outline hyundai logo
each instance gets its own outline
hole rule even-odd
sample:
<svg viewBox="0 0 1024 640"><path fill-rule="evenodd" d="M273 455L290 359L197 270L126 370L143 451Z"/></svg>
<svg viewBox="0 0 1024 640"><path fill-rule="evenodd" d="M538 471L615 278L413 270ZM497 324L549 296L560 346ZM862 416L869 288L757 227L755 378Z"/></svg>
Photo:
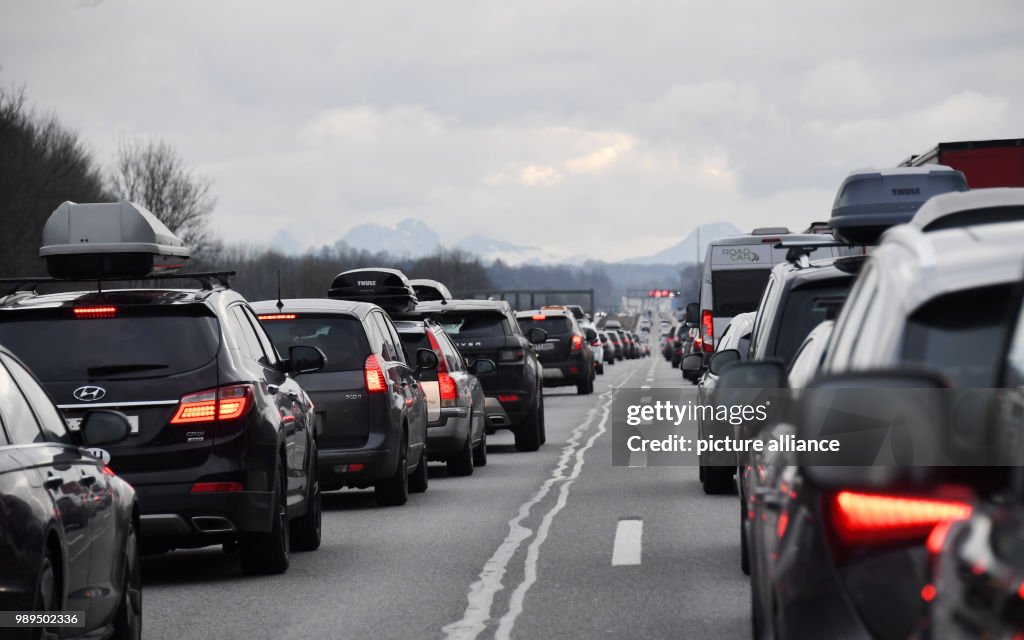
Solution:
<svg viewBox="0 0 1024 640"><path fill-rule="evenodd" d="M83 386L74 390L73 395L76 399L85 402L91 402L99 400L105 396L106 392L104 388L96 386Z"/></svg>

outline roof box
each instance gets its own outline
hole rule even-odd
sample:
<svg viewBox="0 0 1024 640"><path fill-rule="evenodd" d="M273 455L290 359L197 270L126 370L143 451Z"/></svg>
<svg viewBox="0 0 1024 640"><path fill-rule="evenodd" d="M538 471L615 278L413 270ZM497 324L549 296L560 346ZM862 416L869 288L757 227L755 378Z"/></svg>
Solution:
<svg viewBox="0 0 1024 640"><path fill-rule="evenodd" d="M902 167L886 169L869 169L854 171L845 179L838 190L832 211L830 225L836 238L845 242L864 245L876 244L881 233L892 226L909 222L921 205L931 197L942 193L968 191L968 186L963 173L942 165L930 165L925 167Z"/></svg>
<svg viewBox="0 0 1024 640"><path fill-rule="evenodd" d="M390 313L408 313L413 311L417 303L417 298L413 287L402 271L388 268L363 268L346 271L335 277L328 293L328 298L375 303Z"/></svg>
<svg viewBox="0 0 1024 640"><path fill-rule="evenodd" d="M38 255L46 260L48 271L51 277L65 279L137 279L159 274L173 273L184 266L190 255L190 249L149 211L130 201L112 203L79 204L65 201L51 214L43 229L43 243Z"/></svg>
<svg viewBox="0 0 1024 640"><path fill-rule="evenodd" d="M438 281L430 279L415 279L410 281L416 296L419 301L446 301L454 299L451 292L444 284Z"/></svg>

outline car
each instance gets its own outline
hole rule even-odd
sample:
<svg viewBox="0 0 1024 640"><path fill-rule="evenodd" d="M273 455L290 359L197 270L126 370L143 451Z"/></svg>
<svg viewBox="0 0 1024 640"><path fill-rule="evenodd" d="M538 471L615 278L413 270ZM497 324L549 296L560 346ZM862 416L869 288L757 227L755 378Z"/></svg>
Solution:
<svg viewBox="0 0 1024 640"><path fill-rule="evenodd" d="M495 361L498 370L490 374L479 373L478 378L484 389L488 436L500 429L511 429L515 437L515 446L518 451L537 451L547 439L544 424L543 370L534 345L546 343L548 335L543 329L535 328L525 331L521 328L509 304L504 301L456 299L444 302L424 302L416 305L415 313L419 318L428 317L439 323L470 365L479 358Z"/></svg>
<svg viewBox="0 0 1024 640"><path fill-rule="evenodd" d="M252 305L275 345L282 349L303 345L321 350L328 358L322 370L302 376L302 382L315 406L320 489L329 492L347 487L361 489L373 487L376 500L382 507L406 505L410 493L422 493L428 489L427 427L428 417L427 399L420 385L420 374L439 365L436 354L428 349L416 352L417 360L409 362L399 334L385 308L368 300L378 300L392 310L415 303L415 296L403 275L383 269L345 271L335 278L329 294L338 298L266 300ZM356 282L374 282L361 290Z"/></svg>
<svg viewBox="0 0 1024 640"><path fill-rule="evenodd" d="M407 361L415 361L419 349L429 349L438 355L438 366L419 379L428 402L428 420L426 434L427 459L446 462L449 476L472 476L475 467L485 466L487 462L485 401L483 389L475 374L489 374L496 371L496 363L481 357L468 365L450 338L439 325L431 320L418 321L400 320L394 323L405 349Z"/></svg>
<svg viewBox="0 0 1024 640"><path fill-rule="evenodd" d="M751 474L750 496L756 512L772 513L777 531L755 518L752 525L764 528L752 549L754 617L759 633L772 633L776 637L812 637L823 631L906 637L916 628L924 613L928 557L924 546L930 530L944 521L941 516L905 526L889 517L923 505L933 513L966 513L965 496L986 496L1006 485L1006 467L955 468L929 473L927 485L877 478L871 482L870 497L864 500L853 475L840 476L784 458L764 473ZM945 389L989 388L997 384L1001 352L1008 338L1010 305L1020 277L1020 245L1024 240L1024 221L926 231L907 223L889 230L864 265L847 302L835 322L820 371L810 388L850 387L860 375L885 389L899 386ZM885 530L881 533L859 529L836 529L858 513L861 504L872 510L872 520ZM765 431L761 438L777 438L788 432L800 434L801 422L783 421ZM970 442L985 422L970 418L958 426L958 437ZM821 521L822 527L785 527L778 522ZM932 423L940 442L950 425ZM897 609L884 603L903 602Z"/></svg>
<svg viewBox="0 0 1024 640"><path fill-rule="evenodd" d="M540 311L569 311L576 320L581 323L587 319L588 317L582 306L578 305L568 304L566 305L548 305L540 307Z"/></svg>
<svg viewBox="0 0 1024 640"><path fill-rule="evenodd" d="M602 363L614 365L616 361L615 347L609 334L602 330L597 331L598 338L602 346ZM603 367L601 367L600 372L603 372Z"/></svg>
<svg viewBox="0 0 1024 640"><path fill-rule="evenodd" d="M595 377L594 354L589 347L587 336L571 312L547 309L521 312L516 313L516 318L521 328L526 331L536 328L541 329L547 333L546 342L535 345L539 360L543 368L543 386L575 386L579 395L593 394Z"/></svg>
<svg viewBox="0 0 1024 640"><path fill-rule="evenodd" d="M614 330L606 329L605 334L608 338L609 343L611 346L611 350L614 361L619 361L625 359L625 350L620 337L618 333Z"/></svg>
<svg viewBox="0 0 1024 640"><path fill-rule="evenodd" d="M588 321L580 323L580 327L584 332L593 354L593 363L596 375L603 375L605 358L604 355L604 343L601 339L596 327Z"/></svg>
<svg viewBox="0 0 1024 640"><path fill-rule="evenodd" d="M429 279L413 279L408 282L413 288L417 301L432 301L451 300L453 297L447 286L437 280Z"/></svg>
<svg viewBox="0 0 1024 640"><path fill-rule="evenodd" d="M83 415L77 431L69 431L59 410L35 377L11 351L0 346L0 555L4 559L0 609L12 612L85 612L76 633L119 639L142 638L142 590L139 554L139 506L135 490L105 464L103 448L128 438L131 427L125 414L99 408ZM33 638L43 631L46 637L57 637L57 628L5 628L4 638Z"/></svg>
<svg viewBox="0 0 1024 640"><path fill-rule="evenodd" d="M294 377L321 369L325 355L310 347L294 347L281 357L243 296L229 287L229 273L173 273L182 263L179 240L143 207L124 201L117 203L63 204L52 214L44 229L43 254L54 279L42 279L0 298L0 340L29 365L57 403L72 430L94 409L122 410L130 419L132 436L108 446L111 469L136 489L139 508L139 537L144 553L221 544L240 551L242 569L248 573L282 573L288 569L291 550L316 550L321 539L321 517L312 403ZM159 284L186 279L197 280L199 288L115 288L112 281L149 279ZM42 292L51 286L74 291Z"/></svg>

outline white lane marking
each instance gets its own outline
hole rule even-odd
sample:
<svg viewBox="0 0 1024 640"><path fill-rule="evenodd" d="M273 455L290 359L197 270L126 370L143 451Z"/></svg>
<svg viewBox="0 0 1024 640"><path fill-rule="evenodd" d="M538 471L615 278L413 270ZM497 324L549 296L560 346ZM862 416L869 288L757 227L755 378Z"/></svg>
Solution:
<svg viewBox="0 0 1024 640"><path fill-rule="evenodd" d="M651 387L651 385L641 385L640 388L642 390L650 389Z"/></svg>
<svg viewBox="0 0 1024 640"><path fill-rule="evenodd" d="M469 640L477 638L486 628L495 594L503 588L502 580L507 570L507 566L521 545L533 532L521 524L529 515L532 507L544 499L555 483L566 479L564 472L573 456L577 454L577 467L581 470L583 462L582 451L576 452L583 433L590 425L598 412L598 407L591 407L581 424L574 428L551 475L530 499L521 505L516 516L508 522L509 532L504 540L485 564L477 581L472 584L467 595L468 604L461 619L442 627L442 631L448 639ZM633 375L634 371L629 371L621 375L618 381L610 385L608 390L600 394L604 422L610 414L608 409L614 396L614 391L625 384L626 380ZM596 436L605 431L602 422L601 431L592 438L586 447L590 446Z"/></svg>
<svg viewBox="0 0 1024 640"><path fill-rule="evenodd" d="M630 451L629 467L646 467L646 451ZM640 404L643 405L650 403L653 397L649 395L645 395L640 398ZM648 419L642 419L639 426L652 425L652 420Z"/></svg>
<svg viewBox="0 0 1024 640"><path fill-rule="evenodd" d="M639 519L623 519L618 522L614 542L611 562L612 566L622 566L641 565L641 559L643 522Z"/></svg>

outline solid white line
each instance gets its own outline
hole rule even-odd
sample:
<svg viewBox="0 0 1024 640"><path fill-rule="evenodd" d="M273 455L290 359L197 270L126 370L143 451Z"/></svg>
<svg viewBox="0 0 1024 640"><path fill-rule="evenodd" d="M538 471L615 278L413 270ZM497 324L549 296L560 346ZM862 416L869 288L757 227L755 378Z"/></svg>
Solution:
<svg viewBox="0 0 1024 640"><path fill-rule="evenodd" d="M442 631L448 639L471 640L479 636L486 628L495 594L504 588L502 581L508 565L522 544L534 532L521 524L529 515L532 508L546 497L555 483L566 480L565 472L571 458L576 457L576 466L568 479L575 479L583 465L583 452L591 446L596 437L605 431L604 424L610 414L610 405L614 396L614 390L623 385L634 372L628 371L623 374L616 383L610 385L608 390L600 394L601 406L591 407L581 424L574 428L551 475L530 499L520 506L517 514L508 524L509 530L507 536L484 565L477 581L472 584L467 595L468 604L461 619L443 627ZM598 433L594 435L583 449L577 450L583 435L600 411L604 416ZM550 512L544 518L549 522Z"/></svg>
<svg viewBox="0 0 1024 640"><path fill-rule="evenodd" d="M649 385L641 385L640 388L642 390L650 389L652 387Z"/></svg>
<svg viewBox="0 0 1024 640"><path fill-rule="evenodd" d="M628 566L641 564L641 557L643 522L638 519L625 519L619 521L616 529L611 562L612 566Z"/></svg>

